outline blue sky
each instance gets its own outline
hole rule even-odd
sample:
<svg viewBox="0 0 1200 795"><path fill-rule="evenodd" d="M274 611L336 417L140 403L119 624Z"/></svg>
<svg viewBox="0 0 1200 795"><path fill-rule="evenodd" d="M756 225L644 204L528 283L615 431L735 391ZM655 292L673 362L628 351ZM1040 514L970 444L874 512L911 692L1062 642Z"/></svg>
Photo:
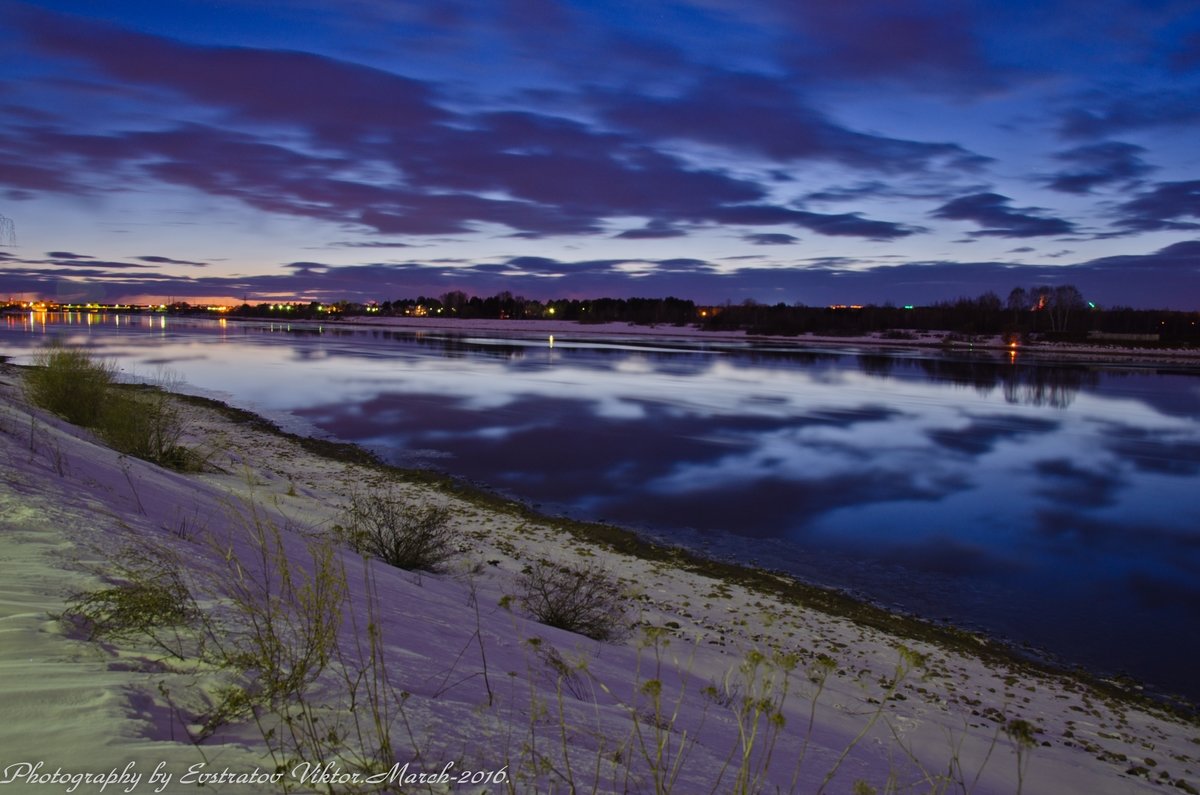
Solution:
<svg viewBox="0 0 1200 795"><path fill-rule="evenodd" d="M703 302L921 303L1033 285L1072 283L1100 304L1200 309L1200 7L1193 2L1005 2L717 0L626 2L328 0L56 1L5 4L0 11L0 214L12 220L16 239L0 240L0 294L96 300L385 299L460 290L483 295L505 290L530 297L681 296Z"/></svg>

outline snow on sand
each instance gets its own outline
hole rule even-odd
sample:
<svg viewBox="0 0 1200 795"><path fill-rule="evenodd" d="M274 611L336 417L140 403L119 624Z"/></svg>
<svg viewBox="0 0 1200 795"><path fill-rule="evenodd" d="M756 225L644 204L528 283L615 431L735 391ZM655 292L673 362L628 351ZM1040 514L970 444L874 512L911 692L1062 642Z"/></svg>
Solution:
<svg viewBox="0 0 1200 795"><path fill-rule="evenodd" d="M360 786L362 790L460 792L732 792L850 792L859 780L881 792L1128 793L1200 788L1200 728L1149 707L1101 693L1075 680L895 635L806 607L800 600L651 550L615 546L495 499L310 452L297 440L199 403L181 403L188 443L207 459L206 471L184 475L115 453L83 431L24 403L17 368L3 367L0 384L0 793L192 791L204 775L211 792L353 791L352 775L399 783ZM418 503L446 506L463 550L438 573L404 571L364 559L340 542L336 530L349 495L390 490ZM145 636L91 639L85 622L57 619L79 594L114 588L142 566L178 572L207 619L177 632L152 629L178 657ZM599 567L620 581L628 628L622 639L603 643L535 622L518 599L520 573L543 558L564 565ZM276 629L282 648L312 636L314 617L333 615L333 638L303 683L279 684L286 668L229 664L255 630L248 614ZM324 570L345 573L346 600L312 598L324 550L333 550ZM270 592L274 612L238 610L237 599Z"/></svg>

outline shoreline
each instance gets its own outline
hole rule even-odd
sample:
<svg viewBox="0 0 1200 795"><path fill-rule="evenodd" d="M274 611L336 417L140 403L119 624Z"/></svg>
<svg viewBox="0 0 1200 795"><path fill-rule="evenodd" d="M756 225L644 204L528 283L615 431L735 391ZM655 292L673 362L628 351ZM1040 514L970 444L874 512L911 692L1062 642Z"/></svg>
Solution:
<svg viewBox="0 0 1200 795"><path fill-rule="evenodd" d="M1070 661L1054 662L1052 653L1031 647L1024 651L1017 642L885 606L875 600L835 587L809 582L791 574L733 560L722 560L681 544L661 543L634 529L599 521L590 521L543 513L530 503L438 470L397 466L383 461L377 454L357 444L294 433L263 416L208 396L175 393L176 398L214 409L233 419L295 443L315 455L370 467L418 485L431 487L499 511L516 513L522 517L561 530L578 539L653 562L665 562L682 569L739 584L827 613L910 639L925 641L977 656L993 664L1028 667L1044 674L1072 678L1109 696L1169 710L1200 725L1200 704L1182 695L1153 689L1127 675L1101 673Z"/></svg>
<svg viewBox="0 0 1200 795"><path fill-rule="evenodd" d="M349 319L323 320L259 317L230 317L224 319L238 322L279 323L336 327L379 328L401 331L465 334L480 333L502 333L529 338L553 336L556 341L588 340L598 338L640 339L663 341L701 342L781 345L792 348L859 348L865 346L878 349L953 352L983 351L1010 356L1015 348L1003 342L1002 335L960 335L947 331L912 332L914 339L888 339L885 332L853 336L834 336L807 334L792 336L752 334L745 331L707 331L695 325L639 325L631 323L586 323L575 321L412 318L402 317L356 317ZM1015 349L1018 357L1028 357L1038 362L1061 360L1120 365L1139 364L1153 365L1178 364L1200 367L1200 348L1160 348L1109 343L1085 344L1041 341L1021 345Z"/></svg>
<svg viewBox="0 0 1200 795"><path fill-rule="evenodd" d="M157 758L183 769L198 755L244 768L265 754L253 724L230 722L199 743L185 741L197 727L182 695L185 685L212 696L220 692L209 673L125 642L96 646L49 617L74 593L97 586L78 561L97 561L119 541L171 547L190 577L207 580L223 566L212 550L239 544L238 561L254 559L229 510L248 503L281 520L288 557L303 568L308 542L327 535L345 491L393 484L411 497L448 507L471 551L461 565L441 573L407 573L342 551L353 605L375 593L393 685L407 694L397 707L416 728L412 747L425 759L453 759L481 768L523 764L521 757L488 757L498 736L515 749L531 731L530 698L549 705L548 752L599 761L583 740L594 733L620 738L652 708L638 698L651 681L680 690L665 737L683 732L698 749L679 787L709 783L735 724L719 721L731 692L702 695L739 671L758 649L785 651L798 661L796 692L812 693L809 676L824 676L810 703L780 703L781 748L807 747L818 776L853 746L839 792L856 780L881 782L898 770L906 776L945 769L939 758L950 752L969 780L978 765L983 791L1012 791L1024 747L1033 759L1025 791L1055 793L1076 785L1100 793L1153 792L1164 782L1190 793L1200 780L1200 723L1137 691L1014 658L1011 651L971 633L954 632L762 569L716 561L607 525L543 516L526 505L428 471L390 468L362 447L288 433L263 417L209 398L178 396L190 444L208 451L209 470L178 474L97 446L89 433L23 404L18 384L23 368L0 366L0 452L11 464L0 484L3 530L22 539L20 577L8 584L0 604L0 628L6 632L0 702L26 704L0 731L0 770L47 746L38 733L76 726L65 742L73 765L98 764L116 753L152 769ZM521 571L541 558L603 567L627 583L643 637L601 644L534 622L506 602ZM873 709L884 717L862 746L852 742ZM81 708L80 694L103 692L104 701ZM1013 726L1028 727L1030 746L1009 733ZM641 670L661 655L662 674ZM215 791L247 792L241 785Z"/></svg>

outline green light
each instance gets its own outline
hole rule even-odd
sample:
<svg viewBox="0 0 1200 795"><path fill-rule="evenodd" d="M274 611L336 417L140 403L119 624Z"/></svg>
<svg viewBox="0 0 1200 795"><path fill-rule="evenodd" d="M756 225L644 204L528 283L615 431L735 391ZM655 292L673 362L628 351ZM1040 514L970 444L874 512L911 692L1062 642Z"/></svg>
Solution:
<svg viewBox="0 0 1200 795"><path fill-rule="evenodd" d="M1095 309L1096 307L1096 305L1092 302L1089 301L1088 304L1090 308Z"/></svg>
<svg viewBox="0 0 1200 795"><path fill-rule="evenodd" d="M914 309L914 305L905 305L904 308L906 310L910 310Z"/></svg>

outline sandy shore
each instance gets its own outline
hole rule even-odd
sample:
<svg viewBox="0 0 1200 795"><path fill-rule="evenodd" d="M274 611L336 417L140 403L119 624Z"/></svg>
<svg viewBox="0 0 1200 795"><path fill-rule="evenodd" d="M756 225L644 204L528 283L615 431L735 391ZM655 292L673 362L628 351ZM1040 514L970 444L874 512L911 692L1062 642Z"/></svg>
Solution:
<svg viewBox="0 0 1200 795"><path fill-rule="evenodd" d="M5 573L0 603L0 792L189 792L202 777L213 792L355 791L348 779L367 759L378 776L427 775L425 783L407 779L401 792L654 792L656 784L679 793L732 791L740 775L749 792L851 792L857 781L880 792L1067 793L1196 792L1200 785L1200 727L1152 705L989 653L986 639L944 645L826 612L799 592L612 537L534 515L512 504L371 464L318 455L313 445L199 401L180 401L186 443L207 461L203 471L183 474L117 454L83 431L25 403L17 367L0 368L0 552ZM79 594L117 586L140 559L176 571L220 635L182 629L175 657L147 638L90 639L79 622L56 620ZM305 636L318 570L344 572L345 591L323 669L284 700L262 697L265 673L216 663L212 645L234 645L249 632L237 599L266 594L285 645ZM459 551L438 573L406 571L364 559L337 539L350 495L390 490L418 504L447 509ZM620 584L624 637L603 643L536 622L521 604L521 573L543 561L605 570ZM126 776L105 786L82 776Z"/></svg>

